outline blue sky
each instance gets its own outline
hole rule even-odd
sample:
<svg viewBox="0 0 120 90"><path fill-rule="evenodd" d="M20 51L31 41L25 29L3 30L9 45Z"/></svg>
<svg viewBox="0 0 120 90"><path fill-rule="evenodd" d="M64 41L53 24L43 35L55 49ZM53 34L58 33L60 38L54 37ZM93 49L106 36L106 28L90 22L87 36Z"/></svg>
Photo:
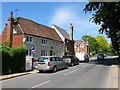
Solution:
<svg viewBox="0 0 120 90"><path fill-rule="evenodd" d="M17 16L23 17L29 19L30 19L38 23L51 27L53 23L54 24L57 25L62 28L65 29L69 34L69 24L72 23L73 23L74 29L74 40L75 40L81 39L82 36L86 34L89 35L94 36L94 37L98 35L98 30L100 27L91 22L89 22L89 20L92 16L92 14L91 13L85 14L83 11L84 8L87 2L54 2L2 2L2 31L4 27L6 22L7 22L8 16L9 18L10 11L13 11L14 18L16 18L16 12L13 10L18 9L17 14ZM0 33L2 32L1 30ZM110 43L110 40L109 41Z"/></svg>

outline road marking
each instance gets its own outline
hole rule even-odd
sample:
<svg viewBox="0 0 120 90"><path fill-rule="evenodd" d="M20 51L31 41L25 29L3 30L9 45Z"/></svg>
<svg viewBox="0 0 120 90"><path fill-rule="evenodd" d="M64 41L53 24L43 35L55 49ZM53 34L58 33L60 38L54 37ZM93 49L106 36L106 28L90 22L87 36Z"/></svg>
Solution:
<svg viewBox="0 0 120 90"><path fill-rule="evenodd" d="M34 86L26 90L29 90L40 86L50 82L52 80L48 80L48 81L42 83Z"/></svg>
<svg viewBox="0 0 120 90"><path fill-rule="evenodd" d="M112 68L112 67L111 65L109 77L108 81L107 88L109 88L111 76Z"/></svg>
<svg viewBox="0 0 120 90"><path fill-rule="evenodd" d="M64 76L66 76L78 70L77 68L76 70L74 70L68 73L64 74Z"/></svg>
<svg viewBox="0 0 120 90"><path fill-rule="evenodd" d="M88 64L84 66L82 67L84 68L88 66L90 65Z"/></svg>

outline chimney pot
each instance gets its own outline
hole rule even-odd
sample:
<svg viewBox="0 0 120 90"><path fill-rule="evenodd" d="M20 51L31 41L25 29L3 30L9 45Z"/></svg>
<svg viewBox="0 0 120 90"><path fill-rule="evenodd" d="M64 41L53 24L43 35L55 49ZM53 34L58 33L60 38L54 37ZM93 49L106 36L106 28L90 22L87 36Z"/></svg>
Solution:
<svg viewBox="0 0 120 90"><path fill-rule="evenodd" d="M13 12L11 10L10 15L11 19L13 16Z"/></svg>

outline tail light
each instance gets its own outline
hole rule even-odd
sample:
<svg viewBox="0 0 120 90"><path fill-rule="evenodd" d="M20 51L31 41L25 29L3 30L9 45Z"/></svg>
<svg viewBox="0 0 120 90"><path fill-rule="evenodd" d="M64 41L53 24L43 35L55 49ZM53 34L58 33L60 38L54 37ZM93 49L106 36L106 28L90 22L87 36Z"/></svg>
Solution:
<svg viewBox="0 0 120 90"><path fill-rule="evenodd" d="M51 66L50 60L48 63L48 66Z"/></svg>

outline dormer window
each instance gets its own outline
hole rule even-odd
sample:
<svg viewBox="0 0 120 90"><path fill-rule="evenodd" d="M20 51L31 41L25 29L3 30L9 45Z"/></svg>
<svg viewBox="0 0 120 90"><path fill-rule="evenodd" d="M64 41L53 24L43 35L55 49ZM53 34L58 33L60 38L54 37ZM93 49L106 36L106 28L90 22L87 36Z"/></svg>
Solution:
<svg viewBox="0 0 120 90"><path fill-rule="evenodd" d="M13 34L16 34L17 33L16 29L13 29Z"/></svg>

